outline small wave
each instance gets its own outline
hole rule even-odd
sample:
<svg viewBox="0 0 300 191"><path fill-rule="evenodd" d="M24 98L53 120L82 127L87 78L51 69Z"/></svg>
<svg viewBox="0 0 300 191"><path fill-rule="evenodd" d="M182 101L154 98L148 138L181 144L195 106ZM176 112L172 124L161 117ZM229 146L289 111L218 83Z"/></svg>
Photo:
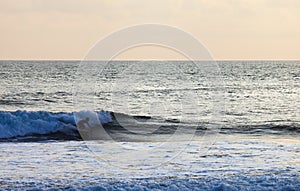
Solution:
<svg viewBox="0 0 300 191"><path fill-rule="evenodd" d="M82 137L85 133L92 134L97 126L98 121L100 121L104 129L112 139L117 140L128 140L126 141L135 140L141 136L145 136L149 137L159 135L173 134L180 125L187 128L190 128L176 119L170 119L156 118L151 116L137 115L129 115L121 113L117 113L106 111L99 111L95 116L92 111L69 112L60 112L56 113L47 111L23 111L19 110L14 112L6 111L0 111L0 142L29 142L55 140L80 140L88 138L86 137ZM77 126L81 120L86 118L86 116L90 117L88 121L89 126L85 129L78 129ZM132 135L134 135L134 137L127 138ZM126 125L130 126L129 130Z"/></svg>
<svg viewBox="0 0 300 191"><path fill-rule="evenodd" d="M0 141L33 141L56 140L82 140L80 131L75 124L79 122L75 120L74 115L81 116L79 115L85 116L91 111L71 112L60 112L56 113L47 111L23 111L19 110L14 112L6 111L0 111ZM94 117L103 124L104 129L113 139L124 140L135 140L136 137L142 136L151 138L157 135L173 135L179 128L181 133L194 133L199 136L206 135L204 133L213 129L208 128L209 123L201 123L183 122L176 119L169 119L157 118L150 116L133 116L125 114L106 111L98 111ZM234 125L225 127L220 125L219 133L224 134L271 134L284 135L282 134L292 135L300 133L300 125L297 123L293 124L283 124L285 125L271 124L235 126ZM90 119L89 123L93 126L93 122L95 125L95 119ZM130 136L130 139L125 138Z"/></svg>
<svg viewBox="0 0 300 191"><path fill-rule="evenodd" d="M47 111L23 111L19 110L14 112L4 111L0 111L0 139L12 139L16 137L41 137L42 134L45 137L50 137L56 139L66 139L64 138L71 139L74 137L74 139L78 139L78 133L75 121L73 112L70 113L64 112L55 113ZM111 121L109 112L101 111L97 113L101 123L107 123Z"/></svg>
<svg viewBox="0 0 300 191"><path fill-rule="evenodd" d="M293 124L271 124L251 125L245 125L241 126L225 127L221 128L221 129L220 133L227 134L272 134L276 135L276 134L280 135L281 134L296 134L300 133L300 125L298 124Z"/></svg>

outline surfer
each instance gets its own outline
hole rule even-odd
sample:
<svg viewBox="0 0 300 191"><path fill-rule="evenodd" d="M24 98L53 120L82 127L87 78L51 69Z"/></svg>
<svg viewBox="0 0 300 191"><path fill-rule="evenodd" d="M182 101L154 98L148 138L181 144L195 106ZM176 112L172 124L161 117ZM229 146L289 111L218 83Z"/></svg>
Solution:
<svg viewBox="0 0 300 191"><path fill-rule="evenodd" d="M89 122L89 118L87 117L84 119L80 120L77 124L77 125L79 128L80 129L87 129L85 128L90 127L91 129L91 127L88 122Z"/></svg>

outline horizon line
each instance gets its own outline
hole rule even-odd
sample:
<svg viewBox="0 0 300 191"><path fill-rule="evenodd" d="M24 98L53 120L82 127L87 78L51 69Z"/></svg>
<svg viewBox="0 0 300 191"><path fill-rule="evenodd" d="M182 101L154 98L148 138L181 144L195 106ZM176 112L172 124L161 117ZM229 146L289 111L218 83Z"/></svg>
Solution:
<svg viewBox="0 0 300 191"><path fill-rule="evenodd" d="M300 61L300 59L221 59L203 60L198 60L180 59L128 59L110 60L92 60L74 59L0 59L0 61L79 61L77 62L82 61Z"/></svg>

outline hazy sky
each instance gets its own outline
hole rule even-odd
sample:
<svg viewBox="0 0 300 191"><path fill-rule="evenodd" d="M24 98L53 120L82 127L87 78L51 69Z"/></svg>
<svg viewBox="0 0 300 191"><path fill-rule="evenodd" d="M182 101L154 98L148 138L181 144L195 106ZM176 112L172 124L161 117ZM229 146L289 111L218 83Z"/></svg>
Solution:
<svg viewBox="0 0 300 191"><path fill-rule="evenodd" d="M300 0L150 0L47 0L0 0L0 24L1 28L0 43L0 59L82 59L90 48L100 39L113 31L131 25L147 23L156 23L165 24L177 27L189 32L199 39L210 51L215 59L300 59ZM120 58L134 59L147 58L170 59L165 57L163 52L152 49L143 48L129 51Z"/></svg>

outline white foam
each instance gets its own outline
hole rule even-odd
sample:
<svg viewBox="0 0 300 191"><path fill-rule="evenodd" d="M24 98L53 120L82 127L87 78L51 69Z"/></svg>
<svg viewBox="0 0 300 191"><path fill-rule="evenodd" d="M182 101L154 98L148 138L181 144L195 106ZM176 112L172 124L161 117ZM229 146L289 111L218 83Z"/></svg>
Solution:
<svg viewBox="0 0 300 191"><path fill-rule="evenodd" d="M58 132L62 132L67 133L72 132L77 130L75 122L73 113L63 113L65 112L58 113L54 113L46 111L25 111L17 110L19 111L12 112L4 111L0 111L0 138L9 138L19 136L23 136L33 134L40 134L40 135ZM97 113L98 117L102 124L107 123L112 121L111 117L109 112L105 111L101 111Z"/></svg>

